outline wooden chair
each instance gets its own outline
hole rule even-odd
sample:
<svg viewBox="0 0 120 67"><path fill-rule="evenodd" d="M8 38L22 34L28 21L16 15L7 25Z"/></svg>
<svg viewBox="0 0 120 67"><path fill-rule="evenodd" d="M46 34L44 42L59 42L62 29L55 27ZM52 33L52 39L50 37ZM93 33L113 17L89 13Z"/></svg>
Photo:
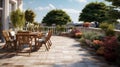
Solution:
<svg viewBox="0 0 120 67"><path fill-rule="evenodd" d="M9 34L10 38L15 40L16 39L16 35L15 31L11 30L9 30Z"/></svg>
<svg viewBox="0 0 120 67"><path fill-rule="evenodd" d="M22 50L22 46L24 45L28 45L30 49L29 50L29 56L32 50L32 49L31 36L30 37L29 32L25 32L27 33L23 32L23 33L21 32L19 33L17 33L16 36L17 42L18 44L18 48L17 53L21 51L19 50Z"/></svg>
<svg viewBox="0 0 120 67"><path fill-rule="evenodd" d="M44 44L46 48L47 51L49 51L50 47L52 44L51 40L50 39L52 35L52 31L50 30L45 36L37 40L39 41L37 41L39 44L40 45Z"/></svg>
<svg viewBox="0 0 120 67"><path fill-rule="evenodd" d="M11 48L15 47L15 40L11 39L9 35L9 32L5 30L3 30L2 33L4 37L6 43L5 44L3 48Z"/></svg>

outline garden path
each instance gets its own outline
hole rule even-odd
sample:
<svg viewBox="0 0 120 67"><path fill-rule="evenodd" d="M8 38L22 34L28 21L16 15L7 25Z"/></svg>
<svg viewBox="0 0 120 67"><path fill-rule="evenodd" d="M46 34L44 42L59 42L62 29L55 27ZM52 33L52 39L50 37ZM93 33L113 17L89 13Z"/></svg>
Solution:
<svg viewBox="0 0 120 67"><path fill-rule="evenodd" d="M45 47L43 46L37 51L36 52L32 52L31 54L32 55L28 57L28 56L20 54L20 55L15 56L15 53L14 52L10 53L0 53L0 67L115 67L115 66L107 64L103 57L99 56L96 55L94 51L94 50L91 49L80 45L80 42L79 42L72 38L57 36L52 36L51 40L53 45L52 45L50 50L49 51L45 51ZM27 52L26 54L28 54Z"/></svg>

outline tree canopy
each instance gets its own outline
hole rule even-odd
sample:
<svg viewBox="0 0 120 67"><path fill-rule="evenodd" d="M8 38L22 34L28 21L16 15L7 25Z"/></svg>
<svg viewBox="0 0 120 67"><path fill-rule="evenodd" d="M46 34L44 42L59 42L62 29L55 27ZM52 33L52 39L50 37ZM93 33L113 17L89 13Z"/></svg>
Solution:
<svg viewBox="0 0 120 67"><path fill-rule="evenodd" d="M32 10L29 9L25 11L25 18L27 22L32 23L33 22L36 15L35 14Z"/></svg>
<svg viewBox="0 0 120 67"><path fill-rule="evenodd" d="M56 10L58 9L54 10L51 10L51 11L47 13L47 15L43 18L42 23L44 23L49 26L51 26L53 24L60 25L64 25L68 23L68 22L72 22L71 21L69 14L68 16L67 13L61 10Z"/></svg>
<svg viewBox="0 0 120 67"><path fill-rule="evenodd" d="M87 4L83 10L82 9L82 13L80 13L79 20L80 21L90 22L94 21L101 22L105 20L106 20L106 18L105 14L107 10L107 7L104 3L100 2L92 2L88 4Z"/></svg>
<svg viewBox="0 0 120 67"><path fill-rule="evenodd" d="M112 5L118 7L120 7L120 0L107 0L105 1L112 2Z"/></svg>
<svg viewBox="0 0 120 67"><path fill-rule="evenodd" d="M111 23L117 23L117 19L120 19L120 10L119 12L120 6L120 0L107 0L105 1L111 2L112 6L109 6L109 9L106 14L108 18L108 22Z"/></svg>
<svg viewBox="0 0 120 67"><path fill-rule="evenodd" d="M12 23L14 27L19 27L19 28L23 27L23 26L25 23L25 17L24 12L20 11L20 9L15 10L17 11L12 11L10 17Z"/></svg>

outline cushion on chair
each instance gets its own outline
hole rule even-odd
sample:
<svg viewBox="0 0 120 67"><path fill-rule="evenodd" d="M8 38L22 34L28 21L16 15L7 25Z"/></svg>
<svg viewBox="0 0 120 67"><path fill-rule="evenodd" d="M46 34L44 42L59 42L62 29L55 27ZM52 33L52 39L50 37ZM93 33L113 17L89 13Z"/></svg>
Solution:
<svg viewBox="0 0 120 67"><path fill-rule="evenodd" d="M10 31L11 36L15 36L15 31Z"/></svg>
<svg viewBox="0 0 120 67"><path fill-rule="evenodd" d="M40 42L44 42L46 40L42 38L37 40Z"/></svg>
<svg viewBox="0 0 120 67"><path fill-rule="evenodd" d="M48 35L48 33L46 33L45 36L46 38Z"/></svg>
<svg viewBox="0 0 120 67"><path fill-rule="evenodd" d="M16 37L15 33L16 35L15 31L10 31L9 33L11 37L11 38L15 40L16 38Z"/></svg>

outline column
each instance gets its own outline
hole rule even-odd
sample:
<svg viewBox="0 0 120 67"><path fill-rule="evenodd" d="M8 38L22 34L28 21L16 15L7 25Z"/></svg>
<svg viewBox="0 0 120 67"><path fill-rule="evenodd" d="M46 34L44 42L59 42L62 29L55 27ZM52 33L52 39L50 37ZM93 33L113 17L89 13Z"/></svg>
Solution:
<svg viewBox="0 0 120 67"><path fill-rule="evenodd" d="M9 28L9 0L3 0L3 10L2 17L3 15L2 22L3 26L2 29L4 30L8 30Z"/></svg>

